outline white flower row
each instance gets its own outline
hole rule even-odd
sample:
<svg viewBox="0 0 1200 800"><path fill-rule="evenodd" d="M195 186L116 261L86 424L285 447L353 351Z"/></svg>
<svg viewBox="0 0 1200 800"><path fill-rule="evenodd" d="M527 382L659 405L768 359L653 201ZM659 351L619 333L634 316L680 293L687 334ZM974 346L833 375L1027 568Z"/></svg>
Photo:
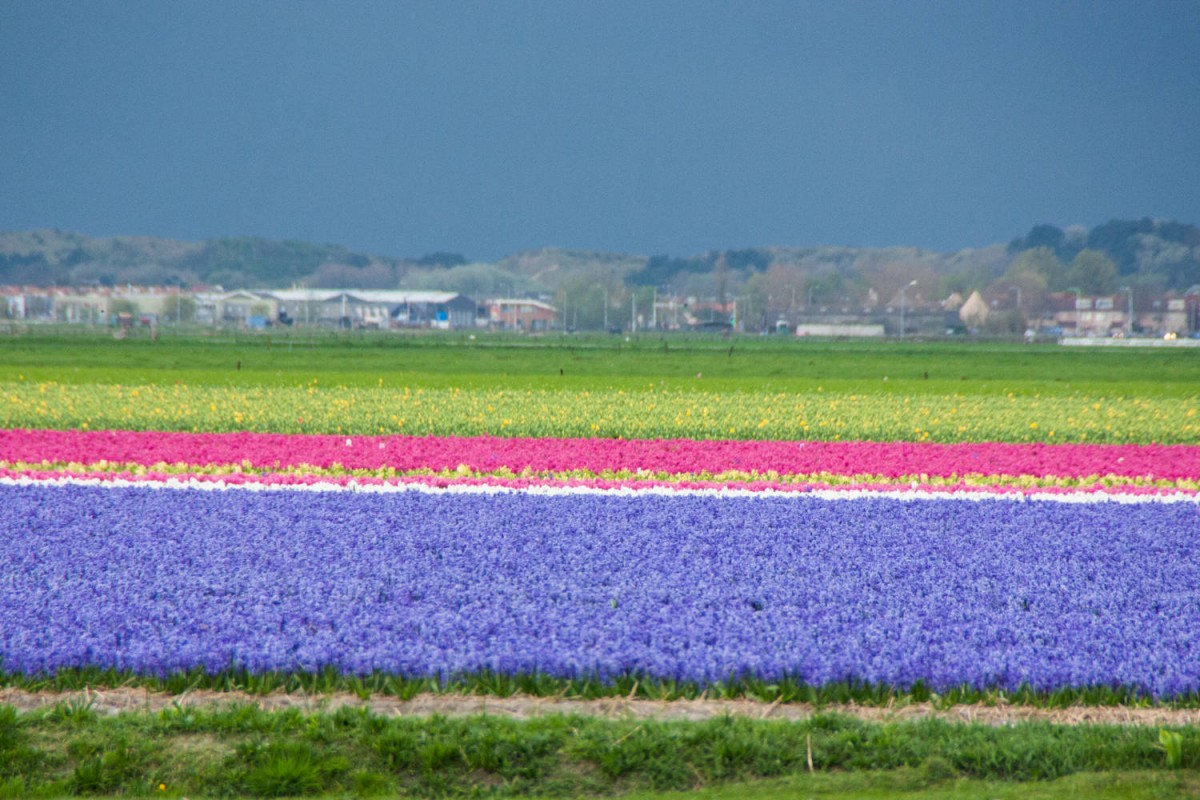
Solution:
<svg viewBox="0 0 1200 800"><path fill-rule="evenodd" d="M1189 503L1200 506L1200 495L1183 492L1144 493L1115 493L1092 491L1008 491L913 488L907 489L829 489L797 490L671 487L663 486L632 487L628 486L598 487L559 485L515 486L453 483L441 486L420 482L360 483L354 480L343 482L284 483L258 481L236 482L171 477L166 479L132 480L125 478L95 478L76 476L33 477L0 477L0 486L54 485L59 486L93 486L107 488L145 488L167 490L280 492L341 492L371 494L390 494L412 492L435 495L441 494L486 495L521 494L540 496L600 495L605 496L707 496L767 499L807 497L833 501L878 498L914 501L966 500L980 502L1046 502L1080 504L1114 503L1131 505L1153 503Z"/></svg>

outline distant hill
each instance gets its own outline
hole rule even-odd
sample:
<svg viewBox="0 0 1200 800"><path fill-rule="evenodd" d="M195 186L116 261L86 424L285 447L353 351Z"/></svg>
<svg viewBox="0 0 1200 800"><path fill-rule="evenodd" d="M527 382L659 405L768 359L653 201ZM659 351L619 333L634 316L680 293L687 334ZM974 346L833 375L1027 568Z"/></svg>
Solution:
<svg viewBox="0 0 1200 800"><path fill-rule="evenodd" d="M408 265L407 261L352 252L343 247L294 241L277 241L252 237L224 238L192 242L146 237L92 238L58 229L0 234L0 282L8 284L81 285L159 284L164 285L220 284L228 288L280 287L332 278L362 278L391 285Z"/></svg>
<svg viewBox="0 0 1200 800"><path fill-rule="evenodd" d="M900 288L918 281L908 298L917 302L994 284L1032 282L1052 291L1073 282L1110 290L1123 283L1154 291L1181 291L1200 283L1200 229L1191 224L1148 219L1114 220L1092 229L1041 224L1009 242L946 254L912 247L866 248L842 247L761 247L687 255L640 255L547 248L522 252L491 263L472 263L457 253L441 252L412 259L361 253L336 245L242 237L189 242L147 237L94 238L58 230L0 233L0 284L55 285L220 285L227 289L288 287L443 288L474 295L539 294L569 298L609 291L667 291L675 295L711 297L753 295L794 306L802 299L805 304L887 304Z"/></svg>

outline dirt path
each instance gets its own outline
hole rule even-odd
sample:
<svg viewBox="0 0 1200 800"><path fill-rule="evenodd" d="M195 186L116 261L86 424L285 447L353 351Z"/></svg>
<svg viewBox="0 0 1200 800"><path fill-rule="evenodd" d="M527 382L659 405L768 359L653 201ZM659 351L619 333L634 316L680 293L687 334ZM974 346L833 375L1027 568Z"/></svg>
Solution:
<svg viewBox="0 0 1200 800"><path fill-rule="evenodd" d="M68 693L36 692L0 688L0 704L12 705L21 711L34 711L59 703L88 704L99 713L112 714L129 711L157 711L175 706L214 708L246 703L270 710L295 708L307 712L332 711L342 707L367 707L379 715L433 716L464 716L484 713L519 719L558 714L577 714L619 719L704 720L727 714L758 719L804 720L818 711L812 705L803 703L767 703L750 700L692 700L658 701L618 698L595 700L519 696L505 697L477 695L423 694L407 700L376 695L364 701L352 694L311 695L278 693L262 696L236 692L197 691L179 695L152 692L137 688L102 689ZM951 721L1006 725L1027 721L1045 721L1060 724L1106 724L1148 726L1200 724L1200 709L1105 707L1076 706L1063 709L1046 709L1017 705L959 705L940 710L925 702L888 707L826 705L820 711L849 715L872 721L894 721L935 717Z"/></svg>

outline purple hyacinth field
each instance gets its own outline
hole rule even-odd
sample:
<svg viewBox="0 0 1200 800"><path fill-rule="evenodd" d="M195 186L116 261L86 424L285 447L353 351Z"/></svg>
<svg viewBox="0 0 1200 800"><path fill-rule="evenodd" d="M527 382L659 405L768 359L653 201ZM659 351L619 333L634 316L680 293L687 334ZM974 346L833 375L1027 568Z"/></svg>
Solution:
<svg viewBox="0 0 1200 800"><path fill-rule="evenodd" d="M91 665L159 675L190 669L383 671L412 676L445 676L490 670L566 677L638 675L706 682L738 677L792 678L816 685L842 680L906 687L920 680L935 688L967 685L978 688L1129 686L1162 698L1200 690L1200 509L1195 502L1115 502L992 497L984 499L658 493L227 490L42 484L0 486L6 522L0 546L0 668L25 675Z"/></svg>

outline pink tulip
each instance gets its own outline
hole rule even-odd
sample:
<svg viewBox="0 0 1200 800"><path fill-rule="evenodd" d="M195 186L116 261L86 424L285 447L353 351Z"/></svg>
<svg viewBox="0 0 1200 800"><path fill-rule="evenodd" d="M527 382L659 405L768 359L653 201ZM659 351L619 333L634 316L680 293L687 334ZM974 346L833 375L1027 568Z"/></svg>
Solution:
<svg viewBox="0 0 1200 800"><path fill-rule="evenodd" d="M463 465L473 472L564 472L580 470L596 473L625 470L676 475L718 474L724 472L792 475L831 474L891 479L919 477L954 478L970 475L1078 478L1099 477L1175 481L1200 479L1200 446L1063 444L741 441L553 439L478 437L354 437L294 434L227 433L211 434L111 431L0 430L0 461L96 464L101 461L130 464L245 465L257 470L277 470L292 467L415 470L454 470Z"/></svg>

